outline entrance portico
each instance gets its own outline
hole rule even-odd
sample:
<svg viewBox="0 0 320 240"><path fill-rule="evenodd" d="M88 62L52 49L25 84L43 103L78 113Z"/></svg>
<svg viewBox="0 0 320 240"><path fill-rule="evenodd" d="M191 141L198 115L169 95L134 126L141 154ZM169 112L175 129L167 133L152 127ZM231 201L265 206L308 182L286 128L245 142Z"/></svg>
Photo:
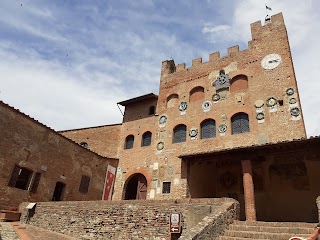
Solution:
<svg viewBox="0 0 320 240"><path fill-rule="evenodd" d="M301 221L312 222L317 221L317 208L314 201L320 192L319 184L320 180L319 174L315 174L316 169L320 167L320 160L319 139L304 139L294 142L288 142L223 150L206 153L183 155L179 157L182 159L182 169L186 169L182 177L182 181L186 179L187 185L186 196L192 198L230 197L239 201L241 208L241 219L254 221L256 220L269 221Z"/></svg>

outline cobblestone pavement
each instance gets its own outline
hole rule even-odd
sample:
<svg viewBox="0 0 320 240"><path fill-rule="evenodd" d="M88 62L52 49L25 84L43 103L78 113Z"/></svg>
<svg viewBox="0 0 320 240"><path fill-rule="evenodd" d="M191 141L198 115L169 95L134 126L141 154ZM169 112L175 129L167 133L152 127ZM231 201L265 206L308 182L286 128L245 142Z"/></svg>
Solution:
<svg viewBox="0 0 320 240"><path fill-rule="evenodd" d="M16 233L12 227L9 222L0 222L0 240L20 240L19 236Z"/></svg>

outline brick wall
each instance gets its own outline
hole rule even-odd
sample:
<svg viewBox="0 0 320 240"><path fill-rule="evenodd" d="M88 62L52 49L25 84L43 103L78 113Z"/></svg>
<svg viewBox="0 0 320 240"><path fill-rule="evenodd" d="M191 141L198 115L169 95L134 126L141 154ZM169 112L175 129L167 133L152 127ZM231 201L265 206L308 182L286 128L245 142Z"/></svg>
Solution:
<svg viewBox="0 0 320 240"><path fill-rule="evenodd" d="M116 182L114 199L122 199L126 183L134 173L147 173L148 185L148 198L153 199L179 198L188 196L187 170L178 156L188 154L207 152L257 144L262 144L306 137L302 113L296 118L291 116L290 109L295 106L301 109L298 90L291 55L286 29L282 14L272 15L272 22L264 26L259 22L251 24L252 38L249 42L248 49L239 51L239 46L229 47L227 56L220 57L218 52L210 54L208 62L202 62L201 58L193 59L191 67L186 68L184 64L175 65L173 60L163 62L162 66L159 95L157 105L156 116L147 118L139 118L138 113L147 108L143 103L130 107L130 118L139 120L123 122L120 138L119 157L119 169ZM212 84L216 79L222 68L232 78L245 75L248 79L248 89L241 76L239 85L235 85L232 91L226 90L220 91L221 99L215 103L211 100L213 95L218 92ZM200 139L200 124L206 119L215 119L217 129L220 124L227 124L227 129L224 135L216 130L216 138ZM238 112L248 113L250 124L250 132L239 134L232 134L231 127L231 117ZM280 54L282 61L277 68L267 70L262 68L261 61L266 55L274 53ZM173 144L173 128L179 124L187 125L187 137L186 142ZM141 135L147 130L152 132L152 144L148 147L140 147ZM204 99L198 100L199 94L195 99L199 101L191 101L189 94L196 87L204 87ZM135 136L135 146L131 149L123 149L125 137L131 134ZM167 107L167 98L173 94L178 94L178 99L175 105ZM171 194L162 194L162 183L171 181ZM271 96L281 101L273 108L267 106L266 102ZM187 102L188 106L184 114L179 111L179 102ZM205 100L210 101L212 105L209 111L204 111L202 105ZM262 110L265 116L264 121L257 121L256 114ZM198 129L198 135L192 139L189 135L190 129ZM160 116L167 116L166 124L159 125ZM158 142L164 142L164 150L157 151L157 147ZM255 107L256 100L261 100L264 105L259 109ZM294 88L294 94L290 96L285 92L289 88ZM289 100L294 97L297 102L292 105Z"/></svg>
<svg viewBox="0 0 320 240"><path fill-rule="evenodd" d="M104 201L86 202L69 202L47 203L38 203L36 207L34 215L30 219L29 224L78 238L85 239L153 239L156 237L163 239L170 239L169 228L169 219L170 213L182 213L182 235L190 236L196 232L198 222L203 220L207 216L214 216L219 219L219 215L223 215L229 221L219 221L221 230L234 219L238 219L238 203L231 199L192 199L194 200L150 201L116 201L108 202ZM21 221L26 221L26 213L25 208L27 203L20 204L20 210L23 212ZM210 224L214 224L214 220L204 226L205 227ZM222 213L229 212L228 217ZM203 230L200 228L197 234Z"/></svg>
<svg viewBox="0 0 320 240"><path fill-rule="evenodd" d="M0 101L0 132L2 137L0 147L0 205L12 206L16 206L24 201L51 201L57 181L65 184L62 196L62 200L100 200L102 196L105 175L108 164L117 167L117 160L105 158L84 148L31 118L5 104ZM41 173L40 182L37 190L34 194L28 190L23 190L19 188L9 187L8 184L10 179L15 165L33 172ZM82 175L90 177L89 189L87 193L80 193L79 188ZM33 181L29 179L29 183ZM31 186L31 184L26 185Z"/></svg>
<svg viewBox="0 0 320 240"><path fill-rule="evenodd" d="M88 149L99 154L99 155L111 158L117 158L118 156L119 139L121 130L121 124L113 124L115 125L110 125L94 127L90 128L78 129L58 132L66 137L78 143L85 142L88 144Z"/></svg>

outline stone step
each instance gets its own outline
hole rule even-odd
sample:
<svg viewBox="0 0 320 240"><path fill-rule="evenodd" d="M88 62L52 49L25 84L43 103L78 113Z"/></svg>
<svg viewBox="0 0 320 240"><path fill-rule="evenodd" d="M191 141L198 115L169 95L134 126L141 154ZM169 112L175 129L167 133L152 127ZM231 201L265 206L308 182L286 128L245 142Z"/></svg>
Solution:
<svg viewBox="0 0 320 240"><path fill-rule="evenodd" d="M269 226L257 225L259 226L252 225L254 226L246 225L239 225L233 224L229 226L229 230L232 231L241 231L260 232L279 233L301 234L307 234L311 233L314 228L308 227L297 227L275 226Z"/></svg>
<svg viewBox="0 0 320 240"><path fill-rule="evenodd" d="M292 237L295 236L303 237L305 238L310 234L301 234L281 233L273 233L265 232L245 231L235 231L227 230L224 234L223 236L234 237L246 238L257 239L255 240L262 239L282 240L287 240Z"/></svg>
<svg viewBox="0 0 320 240"><path fill-rule="evenodd" d="M272 222L254 221L234 221L233 225L234 224L237 225L256 226L264 226L283 227L300 227L304 228L305 227L314 229L317 223L313 223L297 222Z"/></svg>
<svg viewBox="0 0 320 240"><path fill-rule="evenodd" d="M217 239L220 240L254 240L252 239L256 240L258 239L253 238L249 238L235 237L225 236L221 236ZM271 240L269 239L264 239L260 238L259 240ZM286 240L288 240L287 238Z"/></svg>

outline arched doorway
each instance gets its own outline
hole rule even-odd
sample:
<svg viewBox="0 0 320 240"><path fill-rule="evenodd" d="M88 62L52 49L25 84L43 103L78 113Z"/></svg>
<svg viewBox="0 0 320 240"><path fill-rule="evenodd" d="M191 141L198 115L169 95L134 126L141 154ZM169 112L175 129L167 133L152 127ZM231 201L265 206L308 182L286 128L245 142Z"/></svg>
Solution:
<svg viewBox="0 0 320 240"><path fill-rule="evenodd" d="M126 185L125 186L125 195L124 199L127 200L145 200L147 195L147 181L144 175L139 173L132 175L128 180Z"/></svg>

